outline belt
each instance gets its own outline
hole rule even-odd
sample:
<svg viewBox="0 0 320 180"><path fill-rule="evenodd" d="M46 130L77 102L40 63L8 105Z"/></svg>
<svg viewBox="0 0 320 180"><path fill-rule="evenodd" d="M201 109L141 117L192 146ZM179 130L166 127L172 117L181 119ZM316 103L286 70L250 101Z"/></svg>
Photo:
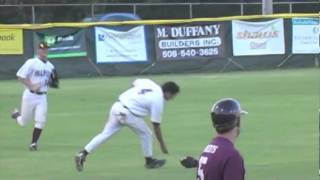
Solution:
<svg viewBox="0 0 320 180"><path fill-rule="evenodd" d="M39 92L31 90L29 90L30 92L34 94L41 95L47 94L47 92Z"/></svg>
<svg viewBox="0 0 320 180"><path fill-rule="evenodd" d="M140 118L143 118L143 116L138 115L134 113L125 105L119 101L124 108L126 109L133 115Z"/></svg>

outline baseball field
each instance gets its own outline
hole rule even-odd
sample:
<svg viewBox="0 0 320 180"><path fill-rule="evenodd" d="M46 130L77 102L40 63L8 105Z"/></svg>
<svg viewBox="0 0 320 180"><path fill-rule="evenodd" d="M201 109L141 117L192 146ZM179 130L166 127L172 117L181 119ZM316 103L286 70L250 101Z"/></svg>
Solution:
<svg viewBox="0 0 320 180"><path fill-rule="evenodd" d="M163 118L162 129L169 151L169 155L160 154L158 143L154 140L154 152L156 157L167 159L167 163L163 168L154 170L146 170L143 166L144 162L140 148L138 137L126 127L108 141L87 158L84 171L80 173L75 170L73 158L80 149L103 128L109 109L120 93L128 88L133 80L139 77L116 77L73 79L61 79L61 89L50 91L48 97L49 105L48 122L40 140L39 152L29 152L28 148L31 138L33 122L22 128L9 118L13 107L19 107L23 86L16 80L0 81L0 180L140 180L144 179L161 180L195 180L195 169L183 169L177 160L185 155L198 156L206 145L215 134L210 121L209 111L214 101L224 97L234 97L240 101L244 109L250 113L243 118L241 135L236 144L245 159L246 173L246 180L319 180L318 172L319 136L319 69L301 69L299 70L277 70L269 71L208 74L169 75L147 76L159 83L169 80L177 81L181 88L181 93L172 101L167 103Z"/></svg>

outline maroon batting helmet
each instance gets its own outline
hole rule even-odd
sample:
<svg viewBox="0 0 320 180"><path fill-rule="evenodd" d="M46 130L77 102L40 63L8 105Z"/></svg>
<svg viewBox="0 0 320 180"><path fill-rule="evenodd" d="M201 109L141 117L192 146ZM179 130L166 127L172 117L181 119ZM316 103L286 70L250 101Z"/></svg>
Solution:
<svg viewBox="0 0 320 180"><path fill-rule="evenodd" d="M240 119L241 115L246 114L247 114L247 112L241 109L241 107L239 101L235 99L231 98L225 98L216 102L213 106L211 110L211 117L213 124L214 128L216 129L218 133L224 133L229 131L235 127L240 125Z"/></svg>

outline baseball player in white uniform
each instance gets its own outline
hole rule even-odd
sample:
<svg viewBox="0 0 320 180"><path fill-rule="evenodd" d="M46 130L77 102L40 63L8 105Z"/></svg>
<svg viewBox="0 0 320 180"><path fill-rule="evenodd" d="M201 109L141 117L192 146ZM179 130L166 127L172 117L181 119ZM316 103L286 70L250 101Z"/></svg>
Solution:
<svg viewBox="0 0 320 180"><path fill-rule="evenodd" d="M25 88L22 98L21 109L21 114L16 108L10 116L16 121L19 126L25 126L34 116L35 124L33 132L32 139L29 149L31 151L37 151L37 144L38 140L47 120L47 95L48 86L52 81L53 72L55 72L54 67L47 59L48 47L45 42L40 42L37 52L37 57L33 58L27 60L24 64L18 71L16 75L20 81L24 84Z"/></svg>
<svg viewBox="0 0 320 180"><path fill-rule="evenodd" d="M166 161L153 158L152 141L152 132L148 126L144 121L144 117L150 115L156 137L159 142L161 150L166 155L168 151L161 132L160 123L165 101L173 99L179 92L179 86L173 82L167 82L160 86L151 80L147 79L138 79L133 82L133 86L119 96L119 100L112 105L109 115L109 119L101 133L95 136L75 157L76 168L79 172L83 170L84 162L88 154L93 152L96 148L109 139L113 135L118 132L121 128L126 126L130 128L140 139L142 151L145 158L145 168L149 169L158 168L164 165Z"/></svg>

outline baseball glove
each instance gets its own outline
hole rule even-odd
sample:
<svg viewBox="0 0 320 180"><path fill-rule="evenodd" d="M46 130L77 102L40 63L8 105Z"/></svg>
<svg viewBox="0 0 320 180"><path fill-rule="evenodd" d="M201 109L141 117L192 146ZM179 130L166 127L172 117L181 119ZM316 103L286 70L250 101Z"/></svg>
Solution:
<svg viewBox="0 0 320 180"><path fill-rule="evenodd" d="M180 160L181 165L186 168L194 168L198 167L198 160L190 156L187 156L183 158Z"/></svg>
<svg viewBox="0 0 320 180"><path fill-rule="evenodd" d="M54 68L51 74L49 80L49 84L48 82L49 86L49 87L54 88L59 88L59 78L56 70Z"/></svg>

